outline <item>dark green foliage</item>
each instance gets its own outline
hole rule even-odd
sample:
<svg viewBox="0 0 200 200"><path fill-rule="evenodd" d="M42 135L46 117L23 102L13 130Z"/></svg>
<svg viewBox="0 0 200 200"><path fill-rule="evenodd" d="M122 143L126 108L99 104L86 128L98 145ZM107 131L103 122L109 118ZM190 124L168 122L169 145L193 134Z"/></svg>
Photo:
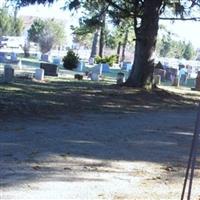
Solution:
<svg viewBox="0 0 200 200"><path fill-rule="evenodd" d="M187 60L189 60L193 58L195 54L195 51L191 43L189 41L189 43L185 45L185 48L183 53L183 57Z"/></svg>
<svg viewBox="0 0 200 200"><path fill-rule="evenodd" d="M117 62L117 56L116 55L112 55L110 56L106 56L102 58L103 57L97 56L95 59L95 61L97 64L102 63L106 63L110 65L108 66L113 66L113 64Z"/></svg>
<svg viewBox="0 0 200 200"><path fill-rule="evenodd" d="M68 51L66 56L64 56L63 61L63 67L66 69L71 70L75 69L78 65L79 61L79 57L78 55L73 52L75 51L70 50Z"/></svg>
<svg viewBox="0 0 200 200"><path fill-rule="evenodd" d="M40 48L40 50L43 54L49 52L53 47L57 45L61 45L64 40L65 40L65 36L64 25L56 21L52 20L47 20L35 19L33 23L28 31L28 36L29 40L39 44Z"/></svg>
<svg viewBox="0 0 200 200"><path fill-rule="evenodd" d="M0 36L6 36L4 35L13 36L20 36L22 34L23 30L23 22L20 18L16 18L16 20L13 16L12 17L9 13L7 9L3 8L1 9L0 10Z"/></svg>
<svg viewBox="0 0 200 200"><path fill-rule="evenodd" d="M33 23L28 31L28 36L30 41L37 43L39 42L40 38L45 27L45 21L40 19L35 19Z"/></svg>
<svg viewBox="0 0 200 200"><path fill-rule="evenodd" d="M193 46L190 42L188 43L187 43L184 41L179 40L179 41L172 39L171 34L173 33L168 33L168 35L167 36L163 36L163 38L158 42L157 49L158 52L161 57L169 57L180 58L184 58L188 60L193 58L191 57L194 57L195 53L195 51Z"/></svg>
<svg viewBox="0 0 200 200"><path fill-rule="evenodd" d="M68 6L69 8L69 10L71 10L75 8L76 10L80 5L80 1L78 0L74 0L70 2Z"/></svg>

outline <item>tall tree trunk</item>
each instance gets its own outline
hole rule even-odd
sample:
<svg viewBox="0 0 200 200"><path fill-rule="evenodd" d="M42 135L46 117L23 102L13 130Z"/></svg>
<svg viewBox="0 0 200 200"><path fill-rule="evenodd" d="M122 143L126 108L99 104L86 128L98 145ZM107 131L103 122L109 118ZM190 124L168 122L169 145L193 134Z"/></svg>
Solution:
<svg viewBox="0 0 200 200"><path fill-rule="evenodd" d="M140 27L135 30L136 34L136 41L134 61L133 67L129 76L129 77L126 82L125 85L135 87L143 87L148 88L152 86L152 82L154 66L154 60L153 55L155 50L157 38L159 17L160 10L162 3L163 0L145 0L144 3L144 14L143 14Z"/></svg>
<svg viewBox="0 0 200 200"><path fill-rule="evenodd" d="M30 42L27 40L26 40L23 48L24 52L24 57L26 58L30 57Z"/></svg>
<svg viewBox="0 0 200 200"><path fill-rule="evenodd" d="M91 55L90 53L90 58L95 58L97 54L97 46L98 42L99 32L97 29L96 32L95 31L92 44Z"/></svg>
<svg viewBox="0 0 200 200"><path fill-rule="evenodd" d="M120 56L121 46L121 42L118 42L117 51L117 62L118 64L120 60Z"/></svg>
<svg viewBox="0 0 200 200"><path fill-rule="evenodd" d="M13 34L14 36L18 36L17 31L17 17L19 9L16 5L14 8L14 11L13 20L14 18L13 22L14 20L13 29Z"/></svg>
<svg viewBox="0 0 200 200"><path fill-rule="evenodd" d="M100 33L99 46L99 56L102 57L103 57L103 52L105 41L105 12L102 17L102 25L100 29Z"/></svg>
<svg viewBox="0 0 200 200"><path fill-rule="evenodd" d="M125 52L128 40L128 38L129 30L127 29L125 33L124 41L123 43L122 50L122 54L121 61L122 63L125 59Z"/></svg>

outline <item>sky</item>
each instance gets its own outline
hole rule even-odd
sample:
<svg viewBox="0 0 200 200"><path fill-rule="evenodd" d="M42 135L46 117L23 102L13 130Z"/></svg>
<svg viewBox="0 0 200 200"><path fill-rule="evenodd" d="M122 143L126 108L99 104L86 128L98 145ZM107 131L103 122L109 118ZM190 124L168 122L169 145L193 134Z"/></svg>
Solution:
<svg viewBox="0 0 200 200"><path fill-rule="evenodd" d="M196 48L200 48L200 21L177 21L173 23L169 21L168 22L164 21L166 22L159 22L167 27L167 29L176 34L177 34L178 37L176 38L178 39L186 41L186 42L191 41L194 47Z"/></svg>
<svg viewBox="0 0 200 200"><path fill-rule="evenodd" d="M63 11L65 10L59 9L64 6L64 4L65 0L59 0L59 1L55 3L51 6L47 5L46 6L42 5L37 5L25 7L20 9L19 13L19 17L21 15L35 16L42 17L49 17L54 18L61 19L66 21L66 29L68 33L67 35L70 36L71 31L70 30L70 26L73 25L78 25L78 19L81 14L80 12L73 15L67 10ZM167 29L174 33L178 35L178 39L186 41L191 41L195 48L200 48L200 20L199 22L185 21L177 21L173 23L169 21L160 21L160 23L166 25ZM2 3L3 5L3 0L0 0L0 7Z"/></svg>

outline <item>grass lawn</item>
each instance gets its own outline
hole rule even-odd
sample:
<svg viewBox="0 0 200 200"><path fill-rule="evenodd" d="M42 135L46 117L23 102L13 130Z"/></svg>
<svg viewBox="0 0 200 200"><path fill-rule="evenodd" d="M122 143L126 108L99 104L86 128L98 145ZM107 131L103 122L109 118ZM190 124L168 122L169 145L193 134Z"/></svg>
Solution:
<svg viewBox="0 0 200 200"><path fill-rule="evenodd" d="M94 82L85 80L83 81L76 81L72 79L53 77L46 77L43 83L36 82L31 80L16 79L14 83L8 84L0 83L0 112L1 116L5 115L9 115L13 116L22 114L31 115L36 115L40 114L43 115L59 113L78 112L117 112L124 113L142 110L148 110L165 109L189 107L190 108L196 106L198 101L200 98L200 92L192 91L188 89L175 89L172 87L164 86L151 92L140 89L127 88L118 86L113 84L107 80L106 81Z"/></svg>

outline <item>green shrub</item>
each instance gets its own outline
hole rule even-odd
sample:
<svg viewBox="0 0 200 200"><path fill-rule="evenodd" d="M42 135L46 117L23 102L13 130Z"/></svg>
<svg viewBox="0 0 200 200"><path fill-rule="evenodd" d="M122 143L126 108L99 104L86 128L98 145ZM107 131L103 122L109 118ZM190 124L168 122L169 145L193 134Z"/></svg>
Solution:
<svg viewBox="0 0 200 200"><path fill-rule="evenodd" d="M95 62L95 63L99 64L100 63L106 63L110 65L110 66L114 66L112 65L117 62L117 56L116 55L112 55L110 56L106 56L102 58L103 57L97 56L96 55Z"/></svg>
<svg viewBox="0 0 200 200"><path fill-rule="evenodd" d="M72 70L78 66L79 61L79 57L78 55L73 52L75 51L69 50L67 53L67 55L63 57L63 66L65 69Z"/></svg>

